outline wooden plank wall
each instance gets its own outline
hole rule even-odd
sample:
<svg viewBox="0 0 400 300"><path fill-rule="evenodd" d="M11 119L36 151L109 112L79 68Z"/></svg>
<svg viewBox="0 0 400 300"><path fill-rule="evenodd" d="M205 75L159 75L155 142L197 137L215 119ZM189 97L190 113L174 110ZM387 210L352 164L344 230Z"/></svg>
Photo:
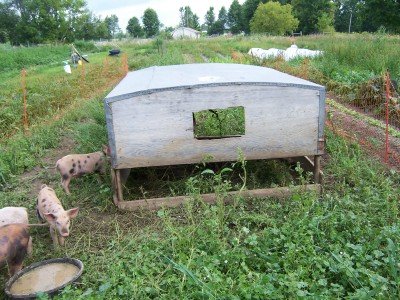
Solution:
<svg viewBox="0 0 400 300"><path fill-rule="evenodd" d="M317 154L318 125L319 113L319 91L295 87L259 86L236 85L232 86L212 86L159 92L140 96L110 103L111 108L115 142L116 158L112 165L115 169L153 166L199 163L208 154L214 157L213 161L231 161L237 159L239 147L244 153L247 160L258 159L279 158L310 155ZM209 109L227 108L233 106L243 106L245 110L245 135L239 137L205 140L198 140L194 138L193 129L193 112Z"/></svg>

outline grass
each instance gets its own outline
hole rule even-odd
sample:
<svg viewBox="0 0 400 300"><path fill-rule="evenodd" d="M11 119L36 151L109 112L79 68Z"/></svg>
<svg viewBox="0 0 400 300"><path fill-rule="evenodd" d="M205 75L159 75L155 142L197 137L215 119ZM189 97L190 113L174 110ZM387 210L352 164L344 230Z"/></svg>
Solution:
<svg viewBox="0 0 400 300"><path fill-rule="evenodd" d="M74 103L97 95L114 84L116 79L122 77L120 60L110 60L106 66L102 65L102 61L97 59L98 55L94 55L89 58L93 61L85 66L85 70L81 67L74 69L72 74L68 74L64 72L61 66L46 68L32 68L28 70L26 79L27 99L27 106L29 123L34 127L37 122L43 122L43 119L49 116L53 118L58 114L66 107ZM1 127L0 139L6 138L22 130L21 121L23 112L22 101L22 91L19 76L15 76L0 83L0 88L2 91L0 98L0 103L2 108L0 112L0 129Z"/></svg>
<svg viewBox="0 0 400 300"><path fill-rule="evenodd" d="M69 60L71 52L70 46L65 44L53 45L43 45L27 47L16 47L6 44L0 44L0 72L2 73L6 71L18 70L19 71L23 68L25 68L42 65L62 65L62 62ZM93 43L81 41L79 41L74 44L83 53L91 53L105 50L105 48L96 47Z"/></svg>
<svg viewBox="0 0 400 300"><path fill-rule="evenodd" d="M200 111L193 114L194 122L194 134L196 138L209 137L219 137L241 135L245 135L245 113L243 107L231 107L226 109L212 109Z"/></svg>
<svg viewBox="0 0 400 300"><path fill-rule="evenodd" d="M59 183L59 176L52 167L63 151L84 153L98 150L107 140L102 99L115 82L104 78L117 78L118 68L109 74L93 73L93 80L77 95L71 91L80 89L79 76L64 86L69 91L64 94L54 86L52 92L63 95L64 106L45 113L38 109L28 135L23 133L18 122L13 123L18 130L8 132L7 138L0 141L0 206L24 206L28 208L31 222L35 222L34 208L37 188L42 182L53 186L66 208L80 206L80 213L74 222L65 248L53 251L48 231L44 228L33 228L34 256L25 260L26 264L50 258L66 256L80 258L86 267L80 283L66 288L55 299L312 299L398 299L400 295L400 277L398 271L400 260L399 188L400 178L398 173L387 171L382 165L368 157L358 145L346 141L327 130L327 155L324 160L325 185L321 196L310 193L297 193L286 199L254 199L246 202L238 196L230 206L223 203L227 191L243 188L251 189L279 184L289 185L306 180L307 174L297 166L295 179L288 175L290 166L277 162L245 162L239 157L238 162L223 164L206 164L178 169L137 169L127 191L134 197L186 194L191 200L177 209L162 209L157 212L141 211L134 213L118 211L111 202L110 177L100 184L93 175L71 181L72 196L66 196ZM156 44L125 45L129 66L135 69L158 64L201 62L205 58L216 61L233 62L232 51L247 52L249 47L283 47L291 44L288 38L241 37L232 39L167 42L164 50L159 53ZM66 76L55 67L43 65L31 70L37 76L33 88L44 93L40 85ZM276 65L299 74L306 70L309 77L324 73L313 68L315 61L303 61L288 64L278 61L263 62ZM20 79L15 75L8 78L9 85L4 85L0 93L11 96ZM201 192L216 192L218 200L216 205L208 205L198 199ZM106 53L94 54L91 64L101 70ZM315 37L304 37L301 41L317 48L324 44ZM242 63L257 63L248 57L244 57ZM41 104L58 103L50 97ZM0 278L0 286L5 282L4 271Z"/></svg>

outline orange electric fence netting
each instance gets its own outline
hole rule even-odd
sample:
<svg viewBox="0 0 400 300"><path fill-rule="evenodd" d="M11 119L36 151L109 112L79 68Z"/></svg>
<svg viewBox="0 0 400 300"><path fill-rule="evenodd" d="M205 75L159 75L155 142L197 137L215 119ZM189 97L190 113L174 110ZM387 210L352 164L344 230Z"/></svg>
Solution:
<svg viewBox="0 0 400 300"><path fill-rule="evenodd" d="M390 79L390 74L387 72L381 76L370 80L360 85L355 94L350 96L351 100L334 99L341 104L332 103L327 107L328 111L327 125L333 129L337 134L342 135L361 144L366 151L375 157L381 160L391 167L400 169L400 98L397 88L396 82Z"/></svg>
<svg viewBox="0 0 400 300"><path fill-rule="evenodd" d="M65 114L66 108L79 102L78 99L85 100L90 99L103 93L109 88L114 85L126 75L128 71L128 59L125 53L120 57L106 57L101 64L97 64L83 63L72 69L72 74L61 73L54 75L51 79L43 80L43 76L39 74L34 70L27 72L24 68L21 72L21 88L22 96L21 123L16 125L13 129L8 132L4 132L0 138L8 138L19 131L18 127L22 127L26 134L32 125L43 119L47 123L58 119ZM47 109L39 109L38 106L47 106ZM40 102L35 98L41 98Z"/></svg>

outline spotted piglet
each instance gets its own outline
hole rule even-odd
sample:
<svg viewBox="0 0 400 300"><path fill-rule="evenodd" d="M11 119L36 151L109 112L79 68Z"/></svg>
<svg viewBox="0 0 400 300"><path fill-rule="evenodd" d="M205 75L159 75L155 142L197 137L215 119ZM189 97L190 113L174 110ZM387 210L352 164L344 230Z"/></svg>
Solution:
<svg viewBox="0 0 400 300"><path fill-rule="evenodd" d="M2 226L12 224L27 224L29 223L27 210L25 207L5 207L1 209L0 210L0 226ZM28 255L31 255L32 245L32 239L30 236L29 240Z"/></svg>
<svg viewBox="0 0 400 300"><path fill-rule="evenodd" d="M29 223L27 210L25 207L5 207L1 209L0 210L0 226L16 223L28 224Z"/></svg>
<svg viewBox="0 0 400 300"><path fill-rule="evenodd" d="M32 252L32 246L30 236L28 230L28 226L24 224L8 224L0 227L0 267L8 265L9 275L11 276L22 269L22 264L26 254Z"/></svg>
<svg viewBox="0 0 400 300"><path fill-rule="evenodd" d="M38 196L37 203L37 209L36 209L38 218L43 222L46 220L50 226L50 232L53 242L55 249L59 245L64 246L65 237L69 236L70 220L76 217L78 213L79 208L75 208L65 211L60 201L57 197L54 190L46 185L42 185Z"/></svg>
<svg viewBox="0 0 400 300"><path fill-rule="evenodd" d="M104 174L105 164L108 147L104 145L102 151L85 154L73 154L65 156L58 160L56 164L56 168L60 173L62 178L61 183L66 193L69 195L70 193L69 187L70 181L73 177L79 177L86 174L93 173L97 173Z"/></svg>

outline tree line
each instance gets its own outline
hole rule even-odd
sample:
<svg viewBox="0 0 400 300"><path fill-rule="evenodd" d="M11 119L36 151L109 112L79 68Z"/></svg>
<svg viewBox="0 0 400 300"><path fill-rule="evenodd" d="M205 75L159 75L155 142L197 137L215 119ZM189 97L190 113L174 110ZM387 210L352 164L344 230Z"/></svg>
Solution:
<svg viewBox="0 0 400 300"><path fill-rule="evenodd" d="M233 0L228 9L223 6L217 13L213 6L209 8L204 17L205 22L201 25L197 16L188 5L179 9L180 15L179 25L207 32L208 36L229 32L233 34L244 33L266 33L279 35L296 31L305 34L332 32L374 32L382 29L391 33L400 33L400 0L394 0L265 0L245 0L241 5L238 0ZM135 16L132 20L133 27L128 25L127 32L133 36L151 36L144 23L142 28L138 19ZM154 20L158 21L156 12L154 10ZM165 28L166 32L173 29Z"/></svg>
<svg viewBox="0 0 400 300"><path fill-rule="evenodd" d="M189 6L181 7L179 11L180 15L179 25L207 32L208 36L229 32L233 34L244 33L258 33L281 34L296 32L307 34L336 31L341 32L356 32L384 30L393 33L400 33L400 1L394 0L245 0L242 5L237 0L233 0L229 8L222 7L217 13L213 6L209 8L204 17L204 23L200 25L200 18ZM107 39L124 36L118 24L118 19L116 15L107 16L103 19L95 15L87 8L85 0L0 0L0 42L9 42L13 44L53 42L54 41L68 42L78 39ZM155 9L147 8L140 20L136 17L131 18L126 29L126 34L135 37L151 37L159 34L160 30L170 32L174 29L170 27L163 28Z"/></svg>
<svg viewBox="0 0 400 300"><path fill-rule="evenodd" d="M118 25L118 17L114 15L108 16L103 19L95 15L87 8L84 0L6 0L0 1L0 42L10 42L13 44L38 43L59 41L64 42L68 42L80 39L96 39L103 38L108 39L113 37L121 31Z"/></svg>

